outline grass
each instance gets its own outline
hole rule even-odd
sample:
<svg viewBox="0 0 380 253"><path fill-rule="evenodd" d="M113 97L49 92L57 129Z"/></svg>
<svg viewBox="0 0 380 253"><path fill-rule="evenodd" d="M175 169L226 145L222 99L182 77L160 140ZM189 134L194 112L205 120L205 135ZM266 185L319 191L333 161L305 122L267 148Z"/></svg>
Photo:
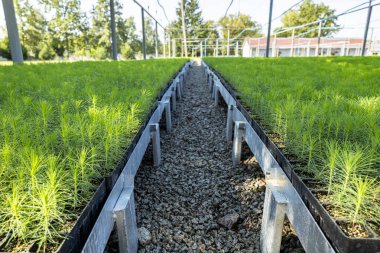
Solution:
<svg viewBox="0 0 380 253"><path fill-rule="evenodd" d="M175 60L156 60L128 62L86 62L0 66L0 225L0 238L10 235L10 245L28 245L36 241L41 251L46 251L48 247L55 248L67 232L64 228L69 220L75 220L92 195L101 179L112 171L120 160L160 92L171 78L186 61L182 59Z"/></svg>
<svg viewBox="0 0 380 253"><path fill-rule="evenodd" d="M336 209L341 211L347 219L353 223L365 223L367 219L375 220L376 227L380 227L380 194L379 190L380 152L380 57L354 58L350 57L288 58L264 59L232 58L205 58L206 62L222 74L225 79L232 85L241 98L242 102L255 114L257 119L269 130L279 134L286 147L286 152L296 156L303 162L297 165L306 172L312 173L319 182L324 185L328 192L329 198L336 204Z"/></svg>

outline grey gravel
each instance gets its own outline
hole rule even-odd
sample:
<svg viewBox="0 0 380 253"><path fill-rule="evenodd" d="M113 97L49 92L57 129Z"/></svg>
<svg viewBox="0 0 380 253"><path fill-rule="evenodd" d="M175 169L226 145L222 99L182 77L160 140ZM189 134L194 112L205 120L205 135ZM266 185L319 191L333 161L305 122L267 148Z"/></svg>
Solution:
<svg viewBox="0 0 380 253"><path fill-rule="evenodd" d="M159 167L154 167L149 149L135 178L135 201L138 227L143 227L149 231L151 235L150 243L139 245L139 252L259 252L260 233L263 204L265 193L265 181L261 169L248 149L243 147L242 161L239 166L233 168L231 158L232 143L227 142L225 136L226 110L224 106L216 107L210 97L203 70L198 64L194 64L191 68L185 84L185 97L177 102L177 110L174 114L173 121L173 131L169 134L162 129L161 136L162 162ZM105 252L118 252L116 233L114 233ZM231 222L219 222L225 219ZM284 248L289 249L285 244Z"/></svg>

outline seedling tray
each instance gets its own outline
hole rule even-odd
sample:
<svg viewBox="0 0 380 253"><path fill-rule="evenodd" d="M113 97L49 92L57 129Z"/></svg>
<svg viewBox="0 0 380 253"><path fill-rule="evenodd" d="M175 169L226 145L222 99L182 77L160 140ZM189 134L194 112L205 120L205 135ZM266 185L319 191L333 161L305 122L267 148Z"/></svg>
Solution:
<svg viewBox="0 0 380 253"><path fill-rule="evenodd" d="M346 236L337 223L306 185L301 178L295 171L289 161L277 146L269 138L259 123L252 118L249 112L241 102L237 93L233 88L223 77L220 73L210 66L208 66L218 77L223 85L235 99L238 108L266 146L289 179L319 226L334 248L337 252L342 253L354 252L361 253L380 253L380 240L379 235L374 234L373 238L354 238Z"/></svg>
<svg viewBox="0 0 380 253"><path fill-rule="evenodd" d="M152 107L130 145L125 153L124 157L113 172L102 180L96 191L86 206L73 227L60 246L57 252L60 253L77 253L81 252L102 209L118 178L137 144L138 143L145 128L148 123L150 118L157 108L157 102ZM167 85L160 93L155 100L159 101L163 96L172 83L175 78L181 70L182 68L172 76Z"/></svg>

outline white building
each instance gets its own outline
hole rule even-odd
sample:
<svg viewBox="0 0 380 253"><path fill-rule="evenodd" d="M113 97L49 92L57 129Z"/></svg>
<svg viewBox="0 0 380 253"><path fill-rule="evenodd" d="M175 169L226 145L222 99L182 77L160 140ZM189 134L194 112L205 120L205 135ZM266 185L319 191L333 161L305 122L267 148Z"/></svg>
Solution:
<svg viewBox="0 0 380 253"><path fill-rule="evenodd" d="M318 55L325 56L360 56L363 42L363 39L324 38L321 38L319 44L317 38L271 38L270 45L269 55L273 57L283 56L281 57L296 56L317 56L316 52L319 51ZM265 56L266 42L266 37L260 38L245 38L243 45L243 57L252 57ZM366 55L378 54L374 50L374 43L368 43Z"/></svg>

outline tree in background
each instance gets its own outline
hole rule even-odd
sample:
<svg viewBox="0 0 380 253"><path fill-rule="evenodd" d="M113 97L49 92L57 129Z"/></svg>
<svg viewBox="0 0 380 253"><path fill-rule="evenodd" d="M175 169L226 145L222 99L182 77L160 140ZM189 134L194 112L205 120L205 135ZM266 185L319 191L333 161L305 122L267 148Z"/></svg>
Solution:
<svg viewBox="0 0 380 253"><path fill-rule="evenodd" d="M75 38L81 34L81 30L83 23L83 16L80 7L80 0L39 0L43 5L48 13L52 14L52 18L48 22L49 32L52 36L54 45L54 50L58 56L62 56L69 57L71 53L73 53L75 46Z"/></svg>
<svg viewBox="0 0 380 253"><path fill-rule="evenodd" d="M18 22L21 44L25 46L27 53L26 59L27 58L37 59L43 45L44 38L46 34L47 30L47 22L42 13L38 9L34 7L30 4L29 0L18 0L14 2L16 7L16 12L18 16Z"/></svg>
<svg viewBox="0 0 380 253"><path fill-rule="evenodd" d="M218 23L222 28L222 38L224 42L224 46L227 46L228 42L228 37L230 40L230 55L235 53L235 47L231 45L232 43L236 43L236 39L241 39L247 37L257 37L261 36L261 27L256 21L252 21L250 16L242 13L232 14L226 16L219 19ZM223 49L223 53L226 54L226 49Z"/></svg>
<svg viewBox="0 0 380 253"><path fill-rule="evenodd" d="M316 21L327 17L331 17L335 14L335 10L324 4L323 3L319 4L313 2L313 0L305 0L297 9L287 12L282 19L282 27L275 29L275 33L279 31L283 28L297 26ZM317 23L306 27L295 29L295 34L296 36L312 38L318 36L318 29L319 23ZM322 28L335 27L340 27L336 22L337 18L331 18L322 22ZM330 36L338 31L338 29L321 29L321 36L324 37ZM277 37L288 37L292 36L292 30L280 33Z"/></svg>
<svg viewBox="0 0 380 253"><path fill-rule="evenodd" d="M215 27L210 27L211 22L205 22L202 17L202 13L199 8L199 4L198 0L184 0L185 18L185 27L187 40L190 41L197 39L201 39L203 40L213 35L217 34ZM176 48L177 56L181 56L182 46L182 34L181 3L180 1L176 10L177 19L169 25L168 31L171 38L176 38ZM188 51L191 52L192 47L193 43L188 43Z"/></svg>

